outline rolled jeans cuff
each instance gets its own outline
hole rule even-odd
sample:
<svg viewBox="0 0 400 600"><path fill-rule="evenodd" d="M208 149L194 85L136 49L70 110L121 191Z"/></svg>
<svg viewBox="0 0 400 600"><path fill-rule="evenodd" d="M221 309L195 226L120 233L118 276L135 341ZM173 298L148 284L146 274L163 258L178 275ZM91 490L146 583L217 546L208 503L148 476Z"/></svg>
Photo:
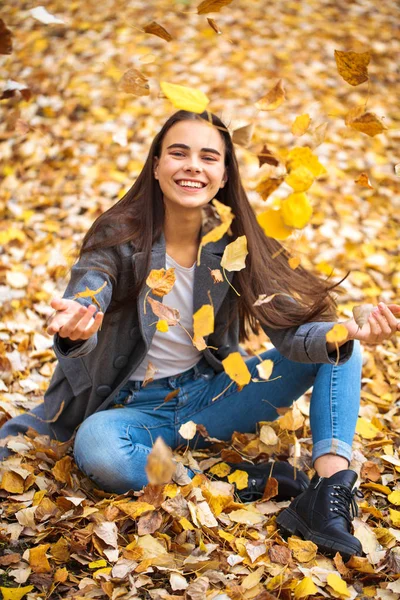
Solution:
<svg viewBox="0 0 400 600"><path fill-rule="evenodd" d="M330 454L337 455L343 457L348 460L350 465L352 454L352 447L347 443L337 439L325 439L318 442L314 444L312 452L312 463L315 463L316 459L324 455Z"/></svg>

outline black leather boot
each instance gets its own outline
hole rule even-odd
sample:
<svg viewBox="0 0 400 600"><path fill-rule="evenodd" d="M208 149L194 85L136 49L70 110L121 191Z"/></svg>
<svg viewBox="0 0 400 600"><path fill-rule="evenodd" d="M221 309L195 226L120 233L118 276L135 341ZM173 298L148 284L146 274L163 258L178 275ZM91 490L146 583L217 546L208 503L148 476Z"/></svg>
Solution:
<svg viewBox="0 0 400 600"><path fill-rule="evenodd" d="M275 501L291 500L307 489L310 482L308 477L303 472L296 469L286 462L274 461L264 463L260 463L256 465L246 462L236 464L228 463L232 470L241 470L247 472L249 477L248 487L242 490L236 490L236 494L242 502L254 502L262 498L268 479L273 476L278 482L278 495L271 498Z"/></svg>
<svg viewBox="0 0 400 600"><path fill-rule="evenodd" d="M334 555L338 551L346 561L353 555L362 556L361 542L350 533L352 518L357 515L358 508L354 496L357 490L352 490L357 479L357 474L351 470L342 470L328 478L321 477L315 474L310 483L308 489L295 499L287 509L283 510L276 520L279 527L283 533L300 536L315 543L321 552Z"/></svg>

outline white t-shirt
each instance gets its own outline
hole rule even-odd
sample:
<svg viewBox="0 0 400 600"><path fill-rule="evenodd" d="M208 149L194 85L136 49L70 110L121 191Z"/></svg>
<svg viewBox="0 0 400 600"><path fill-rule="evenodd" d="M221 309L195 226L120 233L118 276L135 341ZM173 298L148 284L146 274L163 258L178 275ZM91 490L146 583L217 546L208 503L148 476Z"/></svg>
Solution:
<svg viewBox="0 0 400 600"><path fill-rule="evenodd" d="M169 326L168 332L161 332L156 329L148 353L142 362L130 377L131 380L144 381L149 360L158 370L153 378L157 379L178 374L193 367L200 359L203 354L194 347L191 340L181 326ZM163 304L179 310L180 321L193 338L193 291L195 264L191 267L183 267L166 254L166 268L175 267L176 281L171 291L163 297ZM154 320L158 321L158 317L154 314Z"/></svg>

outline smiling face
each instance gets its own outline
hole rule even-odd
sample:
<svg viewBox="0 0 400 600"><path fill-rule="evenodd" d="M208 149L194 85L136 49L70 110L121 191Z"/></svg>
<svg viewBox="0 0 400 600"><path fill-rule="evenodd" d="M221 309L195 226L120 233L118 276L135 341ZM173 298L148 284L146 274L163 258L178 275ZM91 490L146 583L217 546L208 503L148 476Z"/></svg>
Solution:
<svg viewBox="0 0 400 600"><path fill-rule="evenodd" d="M216 128L202 121L186 120L174 124L167 132L163 140L160 157L155 158L154 167L154 176L158 181L163 194L165 207L200 208L210 202L216 195L219 189L224 187L227 178L224 161L225 151L223 139Z"/></svg>

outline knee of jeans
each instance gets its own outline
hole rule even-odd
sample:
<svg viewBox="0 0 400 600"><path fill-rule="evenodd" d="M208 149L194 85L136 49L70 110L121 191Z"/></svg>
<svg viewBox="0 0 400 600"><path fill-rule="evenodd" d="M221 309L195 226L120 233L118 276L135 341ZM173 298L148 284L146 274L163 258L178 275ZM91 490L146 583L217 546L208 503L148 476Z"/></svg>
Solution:
<svg viewBox="0 0 400 600"><path fill-rule="evenodd" d="M104 461L106 453L104 452L111 441L104 431L102 413L95 413L82 422L76 434L73 451L75 461L79 468L88 475L88 470L95 467L100 460ZM106 438L108 440L105 445Z"/></svg>

